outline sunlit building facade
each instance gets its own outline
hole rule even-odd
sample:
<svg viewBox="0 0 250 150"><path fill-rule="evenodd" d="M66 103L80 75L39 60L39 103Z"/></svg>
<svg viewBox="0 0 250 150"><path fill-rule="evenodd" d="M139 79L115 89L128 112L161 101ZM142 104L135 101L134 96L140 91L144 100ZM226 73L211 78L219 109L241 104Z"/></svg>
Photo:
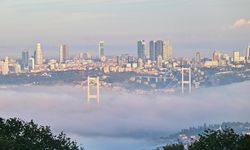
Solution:
<svg viewBox="0 0 250 150"><path fill-rule="evenodd" d="M248 45L248 47L246 49L246 61L248 62L250 59L250 45Z"/></svg>
<svg viewBox="0 0 250 150"><path fill-rule="evenodd" d="M170 40L167 40L163 42L163 44L162 57L164 61L170 61L172 58L172 45Z"/></svg>
<svg viewBox="0 0 250 150"><path fill-rule="evenodd" d="M234 51L233 54L233 61L235 62L239 62L240 60L240 52L238 51Z"/></svg>
<svg viewBox="0 0 250 150"><path fill-rule="evenodd" d="M42 65L43 63L43 57L42 52L41 45L42 44L38 43L36 45L36 50L34 56L35 54L35 64L38 65Z"/></svg>
<svg viewBox="0 0 250 150"><path fill-rule="evenodd" d="M59 51L59 63L65 63L68 58L68 51L66 45L61 45Z"/></svg>

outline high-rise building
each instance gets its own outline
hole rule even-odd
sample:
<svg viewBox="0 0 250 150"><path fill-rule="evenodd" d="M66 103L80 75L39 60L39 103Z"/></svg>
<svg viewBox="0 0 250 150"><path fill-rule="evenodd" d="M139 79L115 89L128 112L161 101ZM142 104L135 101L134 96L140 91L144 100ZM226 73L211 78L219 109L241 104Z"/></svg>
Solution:
<svg viewBox="0 0 250 150"><path fill-rule="evenodd" d="M195 67L199 67L200 65L201 57L200 52L196 52L195 59Z"/></svg>
<svg viewBox="0 0 250 150"><path fill-rule="evenodd" d="M141 40L137 42L137 49L138 59L141 58L143 60L145 60L146 56L146 52L145 54L146 48L146 44L144 40Z"/></svg>
<svg viewBox="0 0 250 150"><path fill-rule="evenodd" d="M156 59L155 54L156 42L157 41L153 40L149 42L149 48L150 60L155 61Z"/></svg>
<svg viewBox="0 0 250 150"><path fill-rule="evenodd" d="M249 61L250 59L250 46L249 44L246 50L246 61Z"/></svg>
<svg viewBox="0 0 250 150"><path fill-rule="evenodd" d="M163 42L163 48L162 52L163 60L168 61L172 60L172 45L170 40L167 40Z"/></svg>
<svg viewBox="0 0 250 150"><path fill-rule="evenodd" d="M100 59L105 56L104 51L104 41L100 41L98 47L99 45L98 49L99 47L99 59Z"/></svg>
<svg viewBox="0 0 250 150"><path fill-rule="evenodd" d="M158 56L161 56L162 59L163 55L163 41L162 40L158 40L157 42L156 40L155 47L155 58L157 61Z"/></svg>
<svg viewBox="0 0 250 150"><path fill-rule="evenodd" d="M213 61L217 61L220 62L221 60L221 53L218 51L214 51L213 54Z"/></svg>
<svg viewBox="0 0 250 150"><path fill-rule="evenodd" d="M22 55L21 64L22 68L29 66L28 65L29 58L29 54L28 51L22 51Z"/></svg>
<svg viewBox="0 0 250 150"><path fill-rule="evenodd" d="M15 72L16 74L21 73L21 68L20 64L16 63L18 64L15 64Z"/></svg>
<svg viewBox="0 0 250 150"><path fill-rule="evenodd" d="M9 71L9 59L10 58L6 57L3 63L2 70L2 74L4 75L8 75Z"/></svg>
<svg viewBox="0 0 250 150"><path fill-rule="evenodd" d="M68 58L68 52L66 46L67 45L61 45L59 51L59 63L65 63Z"/></svg>
<svg viewBox="0 0 250 150"><path fill-rule="evenodd" d="M240 52L238 51L234 51L233 54L233 61L235 62L239 62L240 60Z"/></svg>
<svg viewBox="0 0 250 150"><path fill-rule="evenodd" d="M28 65L30 70L34 70L35 62L35 60L32 56L30 59L29 57L29 61Z"/></svg>
<svg viewBox="0 0 250 150"><path fill-rule="evenodd" d="M42 44L38 43L36 45L36 50L34 56L35 54L35 64L38 65L44 64L43 63L43 57L42 52L41 45Z"/></svg>

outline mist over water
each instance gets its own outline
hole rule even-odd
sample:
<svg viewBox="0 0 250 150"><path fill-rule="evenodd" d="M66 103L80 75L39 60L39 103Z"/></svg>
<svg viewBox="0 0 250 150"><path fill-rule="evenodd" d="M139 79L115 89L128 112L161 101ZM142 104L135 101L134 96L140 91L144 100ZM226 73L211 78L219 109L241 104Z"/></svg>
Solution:
<svg viewBox="0 0 250 150"><path fill-rule="evenodd" d="M18 86L14 87L0 88L0 112L2 118L18 117L28 121L32 119L36 122L42 125L49 125L54 132L64 131L69 136L76 140L85 147L86 150L108 150L117 149L122 150L145 149L152 148L156 145L152 139L168 135L176 132L184 128L201 125L205 123L210 124L235 121L245 122L250 121L250 108L249 91L250 81L225 86L200 89L195 90L191 95L170 95L164 94L156 95L137 95L129 93L120 92L116 92L109 90L101 89L101 104L97 105L93 103L88 104L86 98L86 91L82 88L71 85L59 86L34 86L28 87Z"/></svg>

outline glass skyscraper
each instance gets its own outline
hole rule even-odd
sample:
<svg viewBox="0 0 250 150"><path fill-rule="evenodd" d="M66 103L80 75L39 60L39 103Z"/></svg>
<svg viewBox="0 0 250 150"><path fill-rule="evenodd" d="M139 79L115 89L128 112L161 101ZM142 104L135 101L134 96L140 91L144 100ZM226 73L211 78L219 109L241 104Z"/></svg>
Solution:
<svg viewBox="0 0 250 150"><path fill-rule="evenodd" d="M162 40L158 40L157 42L156 40L155 47L155 57L156 61L159 55L160 56L162 57L163 53L163 41Z"/></svg>
<svg viewBox="0 0 250 150"><path fill-rule="evenodd" d="M146 49L146 44L144 40L141 40L137 42L137 50L138 58L140 58L144 60L145 60L146 56L146 51L145 53Z"/></svg>
<svg viewBox="0 0 250 150"><path fill-rule="evenodd" d="M29 66L28 65L29 58L29 54L28 51L23 51L22 53L22 57L21 62L22 68Z"/></svg>
<svg viewBox="0 0 250 150"><path fill-rule="evenodd" d="M156 46L156 42L157 41L153 40L149 42L149 48L150 60L155 61L156 59L155 52Z"/></svg>
<svg viewBox="0 0 250 150"><path fill-rule="evenodd" d="M101 59L104 55L105 57L104 50L104 41L100 41L99 44L99 59Z"/></svg>

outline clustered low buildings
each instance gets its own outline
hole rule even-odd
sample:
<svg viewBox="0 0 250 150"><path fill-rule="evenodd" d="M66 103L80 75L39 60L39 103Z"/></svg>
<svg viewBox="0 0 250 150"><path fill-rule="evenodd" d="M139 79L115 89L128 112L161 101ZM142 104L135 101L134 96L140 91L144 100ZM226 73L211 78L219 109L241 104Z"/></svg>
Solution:
<svg viewBox="0 0 250 150"><path fill-rule="evenodd" d="M12 74L27 73L34 73L52 71L82 70L94 68L101 70L105 73L120 72L134 72L142 74L158 75L162 72L167 69L179 67L183 65L187 65L193 68L197 68L202 67L208 68L224 66L237 67L241 67L245 64L250 62L250 44L246 50L246 55L240 55L240 51L235 51L231 57L227 54L224 54L218 51L214 51L212 58L201 58L201 52L196 52L194 59L184 58L172 58L172 45L170 40L153 40L149 42L149 48L144 40L137 41L137 57L126 54L123 54L119 56L114 56L106 57L104 51L104 41L99 42L98 48L99 48L99 57L93 57L88 53L81 53L75 57L70 58L66 45L61 45L59 48L59 59L44 59L42 51L42 47L40 43L36 43L36 49L34 55L30 56L28 51L22 51L21 59L15 60L8 57L0 61L0 73L4 75Z"/></svg>
<svg viewBox="0 0 250 150"><path fill-rule="evenodd" d="M215 67L226 66L237 67L241 67L245 64L250 62L249 56L250 46L248 46L246 50L246 55L240 55L240 52L238 51L234 51L232 56L231 58L228 54L224 54L219 51L215 51L213 54L212 59L205 59L203 62L203 64L200 64L201 66L206 67ZM198 63L200 63L200 61L195 62Z"/></svg>

